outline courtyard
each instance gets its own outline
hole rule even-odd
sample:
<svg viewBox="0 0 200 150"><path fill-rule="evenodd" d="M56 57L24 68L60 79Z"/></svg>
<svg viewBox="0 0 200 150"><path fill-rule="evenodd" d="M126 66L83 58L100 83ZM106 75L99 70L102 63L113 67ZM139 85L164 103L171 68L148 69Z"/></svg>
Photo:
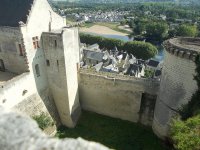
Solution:
<svg viewBox="0 0 200 150"><path fill-rule="evenodd" d="M164 143L155 136L152 131L151 128L146 127L139 124L126 121L105 116L90 112L84 111L83 111L78 123L74 129L71 129L63 126L59 127L56 136L60 138L76 138L81 137L85 139L90 141L94 141L102 144L112 149L121 150L170 150L170 148L167 148Z"/></svg>

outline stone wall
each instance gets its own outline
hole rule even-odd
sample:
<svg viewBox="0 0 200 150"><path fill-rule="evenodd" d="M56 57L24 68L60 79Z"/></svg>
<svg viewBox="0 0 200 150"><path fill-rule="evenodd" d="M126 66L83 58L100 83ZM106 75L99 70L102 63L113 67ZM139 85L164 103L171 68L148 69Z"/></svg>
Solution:
<svg viewBox="0 0 200 150"><path fill-rule="evenodd" d="M44 90L46 91L43 91L42 95L40 95L37 93L33 94L25 99L24 99L19 103L12 108L14 110L32 117L35 116L39 115L43 113L44 113L50 116L52 120L56 123L57 126L61 124L59 115L57 111L57 109L55 105L54 100L50 93L49 94L49 90Z"/></svg>
<svg viewBox="0 0 200 150"><path fill-rule="evenodd" d="M44 112L50 115L54 121L58 124L60 123L59 115L58 115L53 98L48 88L38 92L37 88L34 85L34 80L32 79L32 75L29 74L31 73L24 73L6 82L5 83L1 88L0 86L0 105L8 109L14 109L24 113L31 116L37 115L41 113L42 112Z"/></svg>
<svg viewBox="0 0 200 150"><path fill-rule="evenodd" d="M183 48L172 44L167 41L165 46L166 50L165 53L165 57L162 72L162 76L161 80L160 89L156 103L154 118L153 127L155 133L162 138L168 136L169 132L169 127L171 122L171 118L176 114L179 108L181 108L182 104L186 104L191 98L192 94L196 91L197 87L196 81L194 79L195 70L196 66L194 61L196 56L197 51L192 50L187 47Z"/></svg>
<svg viewBox="0 0 200 150"><path fill-rule="evenodd" d="M0 59L3 60L3 61L5 68L6 71L12 72L20 74L27 71L28 66L27 65L25 62L25 59L23 55L20 55L19 44L22 44L22 36L19 28L5 27L0 27Z"/></svg>
<svg viewBox="0 0 200 150"><path fill-rule="evenodd" d="M26 116L18 114L17 113L8 111L1 107L0 108L0 140L1 138L0 144L1 150L70 150L102 150L107 150L109 149L100 144L94 142L90 142L82 139L81 138L75 139L68 138L61 140L55 138L51 138L43 133L39 128L36 122L32 120Z"/></svg>
<svg viewBox="0 0 200 150"><path fill-rule="evenodd" d="M42 38L42 43L45 55L46 61L46 66L48 82L50 90L52 94L62 122L65 125L69 127L74 127L79 117L81 111L79 101L78 84L77 69L77 65L79 61L79 50L78 33L78 29L62 29L55 32L49 32L43 33Z"/></svg>
<svg viewBox="0 0 200 150"><path fill-rule="evenodd" d="M144 104L146 106L141 106L142 95L147 94L153 95L157 95L159 88L159 81L147 79L141 79L127 76L111 74L107 73L97 73L86 70L80 70L79 81L79 86L80 102L83 109L91 111L112 117L118 118L135 122L142 121L140 122L147 125L151 125L153 116L154 105L151 109L143 107L148 107L148 105ZM143 113L149 112L151 115L146 114L146 117L140 113L140 108L143 108ZM149 99L150 101L153 99Z"/></svg>

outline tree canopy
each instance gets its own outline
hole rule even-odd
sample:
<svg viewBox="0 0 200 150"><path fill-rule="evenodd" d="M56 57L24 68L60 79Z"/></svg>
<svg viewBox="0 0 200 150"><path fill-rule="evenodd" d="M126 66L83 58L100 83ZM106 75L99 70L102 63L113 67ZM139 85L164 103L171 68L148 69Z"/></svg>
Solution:
<svg viewBox="0 0 200 150"><path fill-rule="evenodd" d="M120 50L124 50L128 52L129 53L133 54L136 58L140 58L146 60L151 58L155 56L157 53L158 52L156 47L151 44L147 42L134 41L128 42L124 42L121 40L109 38L105 38L100 36L97 36L86 34L81 33L80 36L80 40L82 43L91 44L89 45L97 43L100 45L100 48L104 48L110 50L115 48L116 47Z"/></svg>
<svg viewBox="0 0 200 150"><path fill-rule="evenodd" d="M180 25L177 30L177 34L178 36L191 37L195 37L198 33L198 31L197 26L193 25L189 25L183 24L184 25Z"/></svg>
<svg viewBox="0 0 200 150"><path fill-rule="evenodd" d="M162 22L152 22L148 24L147 23L146 30L146 37L152 39L152 40L161 41L167 37L168 36L168 32L169 28L167 24L168 23Z"/></svg>
<svg viewBox="0 0 200 150"><path fill-rule="evenodd" d="M177 150L199 150L200 148L200 115L194 117L187 119L189 120L184 121L178 120L174 120L171 127L171 135L174 142L174 145Z"/></svg>
<svg viewBox="0 0 200 150"><path fill-rule="evenodd" d="M158 52L156 47L151 44L146 42L136 41L133 41L125 43L124 47L124 51L125 50L129 53L133 54L136 58L140 58L146 60L151 58L154 57L157 53Z"/></svg>

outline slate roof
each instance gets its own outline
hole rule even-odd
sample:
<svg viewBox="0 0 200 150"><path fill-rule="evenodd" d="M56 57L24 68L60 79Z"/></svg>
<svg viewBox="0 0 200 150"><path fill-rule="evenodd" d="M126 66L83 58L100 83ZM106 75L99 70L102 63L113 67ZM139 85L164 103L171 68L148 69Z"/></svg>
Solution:
<svg viewBox="0 0 200 150"><path fill-rule="evenodd" d="M160 70L156 70L155 72L155 76L160 76L162 73L162 71Z"/></svg>
<svg viewBox="0 0 200 150"><path fill-rule="evenodd" d="M126 74L131 75L129 76L134 76L138 73L141 73L143 67L140 65L135 64L131 64L129 68L128 69Z"/></svg>
<svg viewBox="0 0 200 150"><path fill-rule="evenodd" d="M31 5L32 5L34 0L0 0L0 26L4 26L17 27L19 26L19 22L22 21L24 23L26 23L27 19L27 15L29 15L29 10L31 10Z"/></svg>
<svg viewBox="0 0 200 150"><path fill-rule="evenodd" d="M147 63L148 66L157 67L159 65L159 61L153 60L149 60L148 65Z"/></svg>
<svg viewBox="0 0 200 150"><path fill-rule="evenodd" d="M89 46L88 45L88 49L92 50L91 49L99 48L99 45L97 43Z"/></svg>
<svg viewBox="0 0 200 150"><path fill-rule="evenodd" d="M85 58L94 60L101 61L103 60L104 53L100 52L97 52L83 49L85 50L83 50L84 56Z"/></svg>

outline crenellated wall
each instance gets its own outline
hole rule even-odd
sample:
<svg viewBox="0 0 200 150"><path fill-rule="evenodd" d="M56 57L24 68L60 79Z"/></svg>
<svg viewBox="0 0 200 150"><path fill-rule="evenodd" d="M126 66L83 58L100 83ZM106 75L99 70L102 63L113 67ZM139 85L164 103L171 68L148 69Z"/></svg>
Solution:
<svg viewBox="0 0 200 150"><path fill-rule="evenodd" d="M102 72L97 73L89 70L82 70L81 68L79 78L79 90L81 107L86 110L92 111L97 113L134 122L140 122L146 125L151 125L153 117L154 108L155 102L155 98L150 98L150 96L144 96L147 95L156 96L159 89L159 81L155 80L147 79L142 79L110 73L106 73Z"/></svg>
<svg viewBox="0 0 200 150"><path fill-rule="evenodd" d="M162 71L162 75L160 87L155 109L153 127L154 131L159 137L163 138L168 136L171 119L176 114L178 110L182 105L187 103L191 98L192 94L196 91L197 87L196 82L193 77L195 73L196 66L194 61L196 57L199 52L199 45L200 39L186 38L176 38L168 40L164 43L165 49L165 55L163 67Z"/></svg>

